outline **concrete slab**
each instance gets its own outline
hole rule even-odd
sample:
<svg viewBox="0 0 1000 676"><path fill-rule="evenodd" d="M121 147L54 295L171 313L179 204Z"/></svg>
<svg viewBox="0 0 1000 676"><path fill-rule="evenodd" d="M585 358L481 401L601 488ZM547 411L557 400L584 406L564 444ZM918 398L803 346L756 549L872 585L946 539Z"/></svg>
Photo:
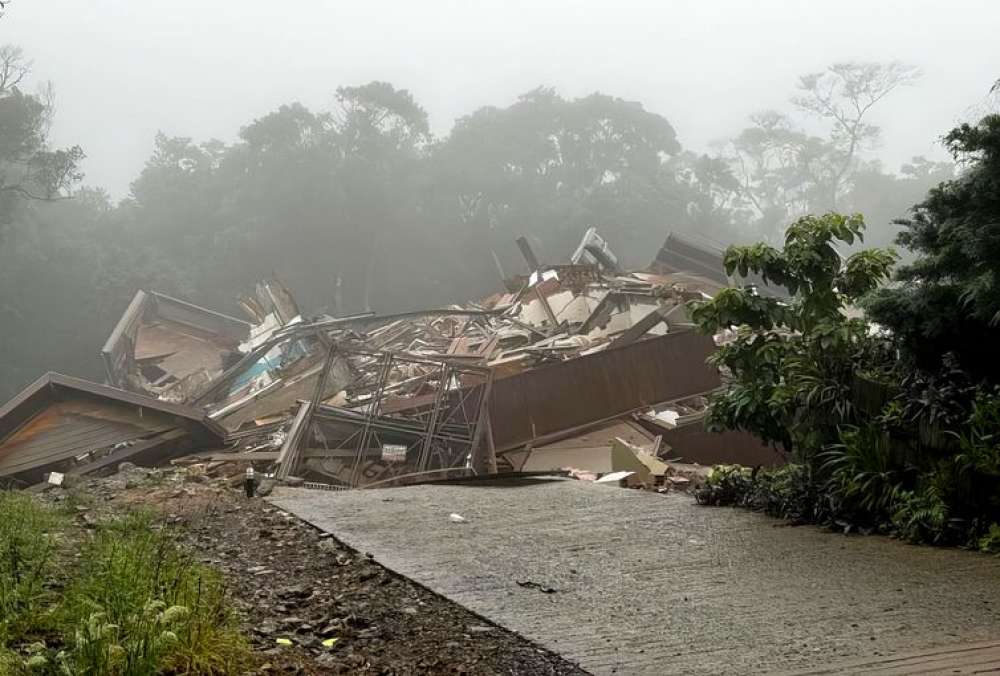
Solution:
<svg viewBox="0 0 1000 676"><path fill-rule="evenodd" d="M821 669L970 643L1000 640L1000 559L968 552L918 547L879 537L841 536L809 527L787 527L785 523L739 510L699 507L685 495L660 495L579 482L534 480L500 484L430 485L393 489L334 492L279 488L270 500L361 551L371 552L380 563L599 674L736 674ZM451 512L465 517L464 524L449 520Z"/></svg>

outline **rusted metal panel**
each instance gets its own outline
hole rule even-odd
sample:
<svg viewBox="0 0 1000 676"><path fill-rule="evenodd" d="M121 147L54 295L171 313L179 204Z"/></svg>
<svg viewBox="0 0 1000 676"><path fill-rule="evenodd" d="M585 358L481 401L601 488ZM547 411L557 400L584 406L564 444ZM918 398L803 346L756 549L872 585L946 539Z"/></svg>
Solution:
<svg viewBox="0 0 1000 676"><path fill-rule="evenodd" d="M494 381L490 411L492 419L495 445L498 451L515 448L537 438L563 430L615 417L646 407L713 390L721 385L718 372L705 362L716 347L711 338L692 331L684 331L642 341L618 349L609 349L564 362L538 368Z"/></svg>

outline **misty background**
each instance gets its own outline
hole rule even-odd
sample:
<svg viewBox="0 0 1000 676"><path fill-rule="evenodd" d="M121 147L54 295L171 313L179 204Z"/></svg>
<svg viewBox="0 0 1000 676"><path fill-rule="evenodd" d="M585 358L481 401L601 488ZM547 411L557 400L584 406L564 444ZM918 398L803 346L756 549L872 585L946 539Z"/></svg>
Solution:
<svg viewBox="0 0 1000 676"><path fill-rule="evenodd" d="M137 288L153 289L236 315L235 296L259 278L276 273L308 310L389 312L465 301L499 289L501 275L525 271L513 239L524 233L547 262L563 262L588 226L595 226L631 268L645 266L672 229L725 244L778 238L790 218L812 211L861 211L869 224L866 244L889 245L896 230L890 224L954 169L937 141L947 130L995 105L986 93L1000 72L995 31L999 12L991 2L597 2L294 3L11 0L0 21L3 63L18 76L0 87L0 400L49 369L100 379L99 347ZM862 112L856 105L859 82L877 95Z"/></svg>

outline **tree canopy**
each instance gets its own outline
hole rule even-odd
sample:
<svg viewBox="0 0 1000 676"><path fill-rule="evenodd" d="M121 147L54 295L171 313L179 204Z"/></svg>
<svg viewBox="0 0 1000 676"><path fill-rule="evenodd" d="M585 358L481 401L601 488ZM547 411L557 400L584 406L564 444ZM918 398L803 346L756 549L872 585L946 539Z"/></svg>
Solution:
<svg viewBox="0 0 1000 676"><path fill-rule="evenodd" d="M294 289L303 307L337 314L369 309L386 312L436 306L492 294L502 277L525 271L515 240L524 234L542 260L563 263L588 228L596 226L628 268L647 266L669 231L704 236L723 244L773 235L782 223L825 205L827 177L840 154L833 130L825 139L802 131L793 111L760 116L733 140L743 164L729 154L711 156L686 149L670 120L638 103L601 92L570 99L545 86L525 93L508 105L484 106L457 120L449 133L434 137L426 111L408 90L380 81L334 89L328 109L312 109L292 101L245 123L232 143L157 134L152 152L125 198L115 203L97 188L79 189L81 149L52 149L46 135L54 112L50 89L25 94L31 66L17 48L0 52L0 284L20 292L0 299L4 354L0 358L0 389L7 395L49 367L99 379L99 363L93 353L137 288L151 288L236 314L234 299L263 275L275 274ZM884 222L899 215L941 172L917 161L914 175L889 173L858 159L840 185L842 203L871 212ZM82 337L55 348L39 334ZM858 79L891 71L887 67L859 71ZM837 82L856 78L848 68ZM887 227L875 235L888 241Z"/></svg>
<svg viewBox="0 0 1000 676"><path fill-rule="evenodd" d="M52 149L47 141L51 110L51 88L38 95L27 94L21 89L32 65L25 60L22 49L10 45L0 46L0 242L11 225L20 206L31 200L50 200L60 196L82 177L77 165L83 157L82 150L76 146L64 149Z"/></svg>
<svg viewBox="0 0 1000 676"><path fill-rule="evenodd" d="M930 191L925 200L916 205L910 217L899 221L904 228L897 240L898 244L913 251L916 259L896 272L896 284L879 292L867 305L870 316L897 336L910 358L920 367L932 370L940 364L942 355L953 353L966 371L996 380L1000 375L1000 368L991 350L1000 338L1000 235L1000 115L990 115L974 125L963 124L945 136L945 143L963 169L960 176L942 183Z"/></svg>

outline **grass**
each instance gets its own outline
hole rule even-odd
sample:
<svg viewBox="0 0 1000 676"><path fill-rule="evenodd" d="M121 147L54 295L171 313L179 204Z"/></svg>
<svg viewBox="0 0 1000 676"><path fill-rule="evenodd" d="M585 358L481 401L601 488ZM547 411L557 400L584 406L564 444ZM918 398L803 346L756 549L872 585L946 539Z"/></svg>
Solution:
<svg viewBox="0 0 1000 676"><path fill-rule="evenodd" d="M5 646L11 639L33 628L41 628L44 624L46 589L54 574L55 555L60 537L61 519L56 513L39 507L28 495L0 492L0 646Z"/></svg>
<svg viewBox="0 0 1000 676"><path fill-rule="evenodd" d="M62 676L138 676L152 674L198 674L208 676L237 673L249 666L250 649L229 606L224 583L216 571L197 562L149 514L134 513L102 523L92 533L76 529L65 515L20 494L0 494L0 609L0 674L58 674Z"/></svg>

